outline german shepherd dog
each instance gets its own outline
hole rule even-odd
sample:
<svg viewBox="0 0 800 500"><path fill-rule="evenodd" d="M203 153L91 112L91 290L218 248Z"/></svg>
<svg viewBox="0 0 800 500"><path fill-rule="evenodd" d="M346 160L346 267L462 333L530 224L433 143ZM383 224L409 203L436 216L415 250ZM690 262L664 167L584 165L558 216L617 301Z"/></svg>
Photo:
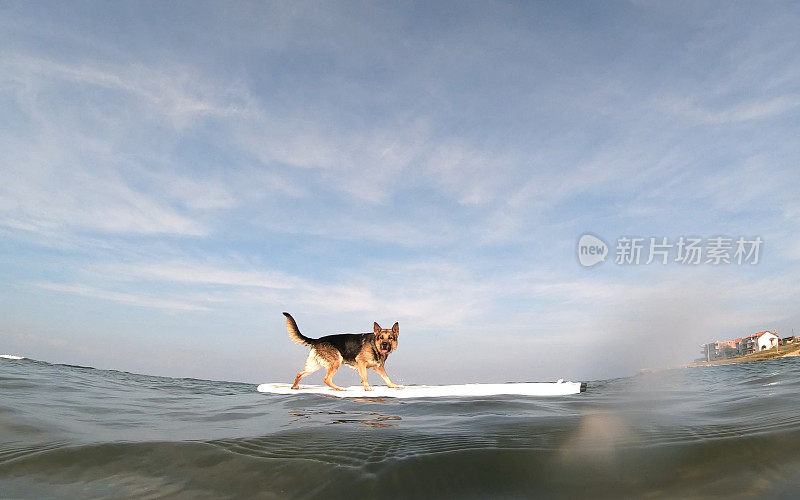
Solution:
<svg viewBox="0 0 800 500"><path fill-rule="evenodd" d="M291 389L298 389L298 383L304 377L324 366L327 371L323 381L334 390L345 390L332 382L332 377L341 365L345 364L358 370L364 389L368 391L372 390L367 377L367 369L373 367L390 388L403 388L391 381L386 373L384 365L389 353L397 349L397 341L399 333L399 326L396 322L391 329L382 329L375 321L373 333L345 334L328 335L315 339L307 337L300 332L294 318L288 313L284 312L286 319L287 329L290 339L296 343L311 346L303 371L298 372Z"/></svg>

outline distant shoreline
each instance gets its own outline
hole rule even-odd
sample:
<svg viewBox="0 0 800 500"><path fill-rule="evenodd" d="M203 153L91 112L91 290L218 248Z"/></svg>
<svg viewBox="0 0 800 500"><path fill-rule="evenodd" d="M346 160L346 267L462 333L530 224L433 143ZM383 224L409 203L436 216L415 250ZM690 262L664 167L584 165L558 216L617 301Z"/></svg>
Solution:
<svg viewBox="0 0 800 500"><path fill-rule="evenodd" d="M742 363L789 357L800 356L800 343L796 344L792 344L769 349L729 359L722 359L711 361L697 361L684 365L684 367L715 366Z"/></svg>

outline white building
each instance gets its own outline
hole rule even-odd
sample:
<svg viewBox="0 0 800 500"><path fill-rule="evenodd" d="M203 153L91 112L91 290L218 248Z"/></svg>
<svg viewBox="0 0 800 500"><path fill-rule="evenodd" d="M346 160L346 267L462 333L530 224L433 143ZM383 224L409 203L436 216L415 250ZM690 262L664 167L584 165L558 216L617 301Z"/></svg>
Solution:
<svg viewBox="0 0 800 500"><path fill-rule="evenodd" d="M777 346L779 342L779 335L769 331L765 331L758 334L757 341L757 346L758 351L772 348Z"/></svg>

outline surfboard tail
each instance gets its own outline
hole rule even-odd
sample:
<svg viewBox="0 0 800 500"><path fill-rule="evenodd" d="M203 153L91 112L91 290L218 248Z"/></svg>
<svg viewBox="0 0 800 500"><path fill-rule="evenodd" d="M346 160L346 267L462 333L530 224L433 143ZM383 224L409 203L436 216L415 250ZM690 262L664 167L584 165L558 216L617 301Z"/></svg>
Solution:
<svg viewBox="0 0 800 500"><path fill-rule="evenodd" d="M300 332L298 327L293 317L287 312L282 312L286 318L287 331L291 340L296 343L301 344L312 346L315 344L315 339L310 338L305 336Z"/></svg>

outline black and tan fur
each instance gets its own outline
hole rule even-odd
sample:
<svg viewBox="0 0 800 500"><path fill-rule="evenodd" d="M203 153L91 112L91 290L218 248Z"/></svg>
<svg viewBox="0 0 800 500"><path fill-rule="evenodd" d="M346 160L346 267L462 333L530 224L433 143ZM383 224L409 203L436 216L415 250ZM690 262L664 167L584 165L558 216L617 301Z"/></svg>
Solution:
<svg viewBox="0 0 800 500"><path fill-rule="evenodd" d="M296 343L310 346L311 350L306 360L304 369L297 374L291 389L298 389L299 380L314 372L321 367L325 367L326 373L322 381L335 390L345 390L332 382L332 377L343 363L358 370L364 389L369 391L373 388L368 384L367 369L372 367L390 388L402 388L390 380L385 370L384 365L388 355L396 349L400 326L396 322L391 329L383 329L375 322L373 333L345 334L328 335L315 339L307 337L300 332L294 319L289 313L284 312L289 338Z"/></svg>

